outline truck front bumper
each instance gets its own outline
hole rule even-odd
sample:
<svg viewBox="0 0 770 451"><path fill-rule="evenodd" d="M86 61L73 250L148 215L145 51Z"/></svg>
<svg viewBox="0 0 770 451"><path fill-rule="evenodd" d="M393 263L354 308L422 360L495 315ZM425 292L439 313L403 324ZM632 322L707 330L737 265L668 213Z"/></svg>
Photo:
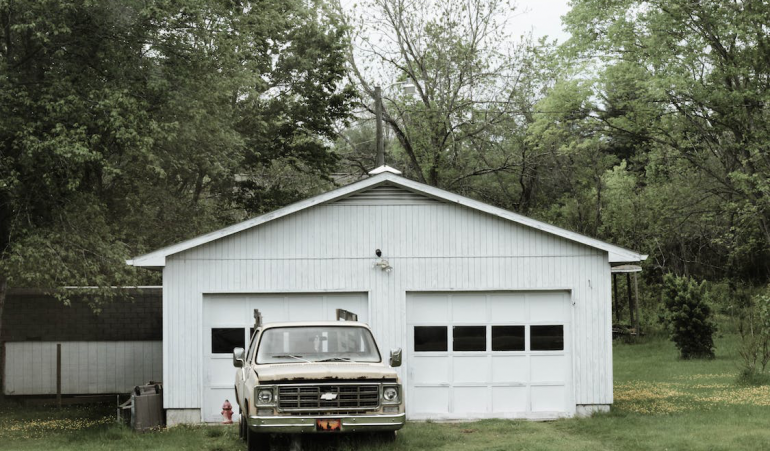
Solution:
<svg viewBox="0 0 770 451"><path fill-rule="evenodd" d="M316 417L292 416L248 416L248 425L251 431L269 433L317 433L316 419L339 419L341 423L340 432L394 431L402 428L405 423L405 413L398 414L368 415L347 415Z"/></svg>

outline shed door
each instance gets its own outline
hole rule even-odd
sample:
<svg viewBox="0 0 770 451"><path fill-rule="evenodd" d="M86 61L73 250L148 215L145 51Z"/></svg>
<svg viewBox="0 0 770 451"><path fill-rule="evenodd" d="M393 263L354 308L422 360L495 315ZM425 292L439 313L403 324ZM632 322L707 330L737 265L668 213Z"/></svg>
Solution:
<svg viewBox="0 0 770 451"><path fill-rule="evenodd" d="M234 386L236 369L232 366L232 348L237 347L247 347L254 322L253 309L259 309L265 322L336 320L336 308L349 310L359 315L359 321L368 322L368 306L366 293L336 294L217 295L204 295L203 307L204 347L204 370L202 415L205 422L222 422L221 407L226 398L232 403L234 412L233 421L238 421L238 410L235 399Z"/></svg>
<svg viewBox="0 0 770 451"><path fill-rule="evenodd" d="M495 417L526 418L545 418L562 416L575 411L572 391L571 328L571 305L568 291L547 292L445 293L411 293L407 295L408 369L407 413L411 419L457 419Z"/></svg>

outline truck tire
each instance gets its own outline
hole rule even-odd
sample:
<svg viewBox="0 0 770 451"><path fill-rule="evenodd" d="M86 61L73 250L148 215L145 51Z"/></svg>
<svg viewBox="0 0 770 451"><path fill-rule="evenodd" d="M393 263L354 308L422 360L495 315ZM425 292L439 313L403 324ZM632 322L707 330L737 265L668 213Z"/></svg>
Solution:
<svg viewBox="0 0 770 451"><path fill-rule="evenodd" d="M246 432L245 432L247 428L246 423L243 412L239 415L239 437L240 439L245 441L246 439Z"/></svg>
<svg viewBox="0 0 770 451"><path fill-rule="evenodd" d="M248 451L269 451L270 447L269 438L269 434L265 433L261 433L253 432L247 425L246 430L246 435L247 447Z"/></svg>

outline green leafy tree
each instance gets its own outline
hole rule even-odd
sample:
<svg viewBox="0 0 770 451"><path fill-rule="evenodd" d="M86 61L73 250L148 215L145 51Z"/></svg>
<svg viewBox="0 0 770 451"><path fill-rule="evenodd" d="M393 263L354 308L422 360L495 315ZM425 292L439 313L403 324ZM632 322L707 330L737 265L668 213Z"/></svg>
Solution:
<svg viewBox="0 0 770 451"><path fill-rule="evenodd" d="M362 28L357 36L358 52L350 54L351 78L361 94L363 107L373 114L374 86L381 85L383 89L383 117L396 142L389 155L407 176L428 184L507 203L524 203L508 187L521 172L523 156L518 147L523 143L524 125L531 120L533 106L540 88L538 77L547 70L539 66L535 55L540 46L525 39L517 44L506 32L505 21L514 9L508 2L499 0L447 1L374 0L366 4ZM489 185L475 183L474 178L499 177L492 180L498 189L489 189Z"/></svg>
<svg viewBox="0 0 770 451"><path fill-rule="evenodd" d="M697 272L705 276L727 275L765 281L770 274L770 152L770 130L767 106L770 99L770 36L765 29L770 18L766 2L755 0L736 2L712 0L577 0L564 20L573 37L566 49L574 59L596 61L597 97L603 99L592 116L606 125L603 138L615 148L611 151L628 159L629 169L640 175L639 183L656 205L676 206L680 211L667 211L650 224L658 240L647 243L657 262L681 273Z"/></svg>
<svg viewBox="0 0 770 451"><path fill-rule="evenodd" d="M741 339L741 345L739 349L742 364L743 378L749 381L759 373L764 373L770 363L770 295L764 293L754 296L751 300L750 304L744 311L739 327L739 332Z"/></svg>
<svg viewBox="0 0 770 451"><path fill-rule="evenodd" d="M711 309L705 300L705 283L698 284L691 278L667 274L664 278L663 293L665 300L665 313L664 320L670 332L672 340L680 351L680 355L682 359L705 358L714 358L714 352L713 335L717 328L713 321Z"/></svg>
<svg viewBox="0 0 770 451"><path fill-rule="evenodd" d="M339 87L344 74L346 47L343 26L330 15L323 4L294 0L256 3L186 0L176 1L0 0L0 316L7 286L27 286L54 289L65 285L110 287L158 281L158 275L133 272L124 259L290 201L325 184L337 158L328 148L335 124L346 119L353 91ZM115 291L104 288L96 301L109 299Z"/></svg>

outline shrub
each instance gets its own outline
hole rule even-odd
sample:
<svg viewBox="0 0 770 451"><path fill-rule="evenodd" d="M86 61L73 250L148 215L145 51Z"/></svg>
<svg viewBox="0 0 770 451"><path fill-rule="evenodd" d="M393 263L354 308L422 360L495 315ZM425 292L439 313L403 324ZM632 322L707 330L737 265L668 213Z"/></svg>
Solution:
<svg viewBox="0 0 770 451"><path fill-rule="evenodd" d="M764 374L770 362L770 294L763 294L752 297L750 305L745 310L739 325L739 330L741 341L739 352L741 359L741 371L747 380L758 379L752 377L760 373ZM759 377L760 381L766 378Z"/></svg>
<svg viewBox="0 0 770 451"><path fill-rule="evenodd" d="M668 329L672 340L680 352L680 357L684 359L701 358L714 358L714 353L713 335L716 330L716 326L712 318L712 312L705 298L705 287L703 283L699 284L689 277L681 277L668 274L664 277L663 293L665 301L665 310L664 321Z"/></svg>

